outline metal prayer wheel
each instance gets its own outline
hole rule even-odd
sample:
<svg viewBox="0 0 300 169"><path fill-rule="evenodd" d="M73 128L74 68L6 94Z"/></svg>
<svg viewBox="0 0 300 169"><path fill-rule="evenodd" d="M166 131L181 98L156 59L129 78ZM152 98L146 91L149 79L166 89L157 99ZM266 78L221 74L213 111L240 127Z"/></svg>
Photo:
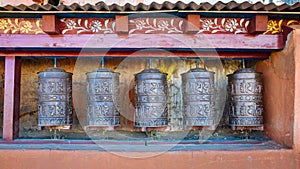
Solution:
<svg viewBox="0 0 300 169"><path fill-rule="evenodd" d="M256 73L253 69L247 68L237 70L234 74L228 75L228 81L229 103L229 125L234 127L243 126L263 126L263 119L262 115L263 111L262 90L263 88L262 79L262 73Z"/></svg>
<svg viewBox="0 0 300 169"><path fill-rule="evenodd" d="M87 95L88 100L87 105L87 126L116 126L120 125L119 99L119 73L113 72L112 70L105 68L96 69L92 72L87 73Z"/></svg>
<svg viewBox="0 0 300 169"><path fill-rule="evenodd" d="M50 126L54 127L65 126L70 126L72 123L72 73L67 72L61 68L49 68L42 72L38 72L38 96L39 94L38 101L38 126L41 127Z"/></svg>
<svg viewBox="0 0 300 169"><path fill-rule="evenodd" d="M166 78L167 74L163 73L156 69L146 69L141 72L135 75L135 84L136 82L135 91L135 127L160 127L168 125L168 119L167 96L167 85Z"/></svg>
<svg viewBox="0 0 300 169"><path fill-rule="evenodd" d="M210 72L204 69L200 68L196 68L188 71L188 72L181 74L182 78L183 108L183 122L184 126L214 126L216 123L214 97L215 97L214 78L214 72Z"/></svg>

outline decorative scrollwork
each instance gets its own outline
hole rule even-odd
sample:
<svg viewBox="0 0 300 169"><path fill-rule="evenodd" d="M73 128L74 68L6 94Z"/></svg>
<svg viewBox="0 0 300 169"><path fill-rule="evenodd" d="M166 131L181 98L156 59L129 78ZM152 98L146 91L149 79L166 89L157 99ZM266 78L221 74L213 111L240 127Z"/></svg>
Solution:
<svg viewBox="0 0 300 169"><path fill-rule="evenodd" d="M115 21L114 21L111 19L84 19L78 18L80 19L74 18L62 18L61 20L60 18L61 27L60 25L61 32L62 34L73 33L79 34L86 33L100 33L104 34L115 33Z"/></svg>
<svg viewBox="0 0 300 169"><path fill-rule="evenodd" d="M201 26L199 32L197 33L213 33L211 34L220 33L232 33L236 34L241 33L247 33L247 26L248 26L250 21L246 19L242 18L203 18L201 19L200 20Z"/></svg>
<svg viewBox="0 0 300 169"><path fill-rule="evenodd" d="M135 19L129 20L129 23L133 25L134 25L132 29L129 30L129 34L136 33L136 32L148 34L151 33L168 33L166 34L175 33L183 33L182 27L183 25L183 19L173 18L175 19L159 18L141 18L139 19Z"/></svg>
<svg viewBox="0 0 300 169"><path fill-rule="evenodd" d="M267 31L264 32L264 34L275 34L282 33L283 31L282 27L284 26L293 25L299 25L300 23L299 21L295 20L286 20L280 19L282 20L269 20L268 22Z"/></svg>

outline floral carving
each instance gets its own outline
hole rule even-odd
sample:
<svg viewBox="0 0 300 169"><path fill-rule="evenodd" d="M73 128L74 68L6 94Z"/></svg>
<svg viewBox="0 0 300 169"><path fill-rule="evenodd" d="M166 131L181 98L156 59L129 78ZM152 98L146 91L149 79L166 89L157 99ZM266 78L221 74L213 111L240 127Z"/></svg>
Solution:
<svg viewBox="0 0 300 169"><path fill-rule="evenodd" d="M73 18L69 19L67 18L63 18L59 21L65 25L61 26L63 27L61 31L62 34L71 33L81 34L82 33L103 33L105 34L110 33L114 33L115 31L115 22L110 19L100 19L96 20L86 19L79 19Z"/></svg>
<svg viewBox="0 0 300 169"><path fill-rule="evenodd" d="M241 33L247 33L247 27L249 24L249 20L237 18L216 18L212 19L208 18L202 18L204 19L200 19L201 26L199 32L197 33L213 33L211 34L218 33L232 33L236 34Z"/></svg>
<svg viewBox="0 0 300 169"><path fill-rule="evenodd" d="M1 19L0 20L0 33L9 34L19 34L17 33L26 34L44 34L43 30L41 28L40 24L40 20L32 19L22 19L14 18L16 19L6 18L8 19L3 18Z"/></svg>
<svg viewBox="0 0 300 169"><path fill-rule="evenodd" d="M141 18L139 19L133 19L129 21L131 25L130 27L129 34L136 33L147 33L145 34L152 33L169 33L167 34L174 33L183 33L182 27L183 23L183 19L176 19L156 18Z"/></svg>
<svg viewBox="0 0 300 169"><path fill-rule="evenodd" d="M299 21L295 20L284 20L280 19L282 20L269 20L268 22L267 31L263 33L266 34L277 34L283 32L282 26L295 25L299 25L300 23Z"/></svg>

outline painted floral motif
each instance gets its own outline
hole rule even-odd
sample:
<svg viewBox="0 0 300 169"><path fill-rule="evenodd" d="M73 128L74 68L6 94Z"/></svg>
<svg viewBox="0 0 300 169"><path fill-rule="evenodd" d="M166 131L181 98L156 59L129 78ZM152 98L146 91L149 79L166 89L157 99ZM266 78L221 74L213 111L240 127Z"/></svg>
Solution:
<svg viewBox="0 0 300 169"><path fill-rule="evenodd" d="M155 18L141 18L139 19L133 19L129 21L130 25L130 27L129 34L136 33L147 33L145 34L154 33L169 33L167 34L174 33L183 33L182 27L183 23L183 19L175 19Z"/></svg>
<svg viewBox="0 0 300 169"><path fill-rule="evenodd" d="M24 21L20 22L21 27L20 25L20 32L23 33L29 33L31 31L33 26L32 27L31 22L27 21Z"/></svg>
<svg viewBox="0 0 300 169"><path fill-rule="evenodd" d="M208 18L203 18L201 19L200 20L201 26L199 32L197 33L213 33L211 34L218 33L232 33L236 34L241 33L247 33L247 27L249 24L249 20L237 18L216 18L212 19Z"/></svg>
<svg viewBox="0 0 300 169"><path fill-rule="evenodd" d="M102 25L100 21L96 20L94 21L92 21L90 25L90 28L92 32L99 32L97 31L101 30Z"/></svg>
<svg viewBox="0 0 300 169"><path fill-rule="evenodd" d="M267 31L263 33L266 34L275 34L282 33L283 31L282 26L295 25L299 25L300 23L299 21L295 20L284 20L280 19L282 20L269 20L268 22Z"/></svg>
<svg viewBox="0 0 300 169"><path fill-rule="evenodd" d="M9 34L19 34L17 33L26 34L44 34L43 30L41 28L40 24L40 20L32 19L22 19L14 18L16 19L6 18L8 19L2 18L4 19L0 19L0 33Z"/></svg>
<svg viewBox="0 0 300 169"><path fill-rule="evenodd" d="M0 29L5 29L6 28L8 24L7 20L4 19L0 19Z"/></svg>
<svg viewBox="0 0 300 169"><path fill-rule="evenodd" d="M225 30L231 32L235 31L239 25L236 19L230 19L226 21L225 26Z"/></svg>
<svg viewBox="0 0 300 169"><path fill-rule="evenodd" d="M71 33L81 34L82 33L103 33L105 34L110 33L115 33L115 22L110 19L90 20L92 19L79 19L73 18L69 19L67 18L63 18L59 21L65 25L61 26L64 28L61 31L62 34Z"/></svg>
<svg viewBox="0 0 300 169"><path fill-rule="evenodd" d="M69 20L65 20L67 21L65 22L68 29L74 29L76 26L76 22L70 19L67 19Z"/></svg>

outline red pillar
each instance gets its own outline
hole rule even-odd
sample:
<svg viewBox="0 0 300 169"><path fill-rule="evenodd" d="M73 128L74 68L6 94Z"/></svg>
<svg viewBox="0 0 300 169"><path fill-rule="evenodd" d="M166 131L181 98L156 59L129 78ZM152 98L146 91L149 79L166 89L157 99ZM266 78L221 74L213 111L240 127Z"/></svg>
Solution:
<svg viewBox="0 0 300 169"><path fill-rule="evenodd" d="M3 127L3 140L10 141L17 137L18 137L19 128L20 96L20 88L21 66L21 59L15 56L9 56L5 57L5 69L4 90L4 94Z"/></svg>

